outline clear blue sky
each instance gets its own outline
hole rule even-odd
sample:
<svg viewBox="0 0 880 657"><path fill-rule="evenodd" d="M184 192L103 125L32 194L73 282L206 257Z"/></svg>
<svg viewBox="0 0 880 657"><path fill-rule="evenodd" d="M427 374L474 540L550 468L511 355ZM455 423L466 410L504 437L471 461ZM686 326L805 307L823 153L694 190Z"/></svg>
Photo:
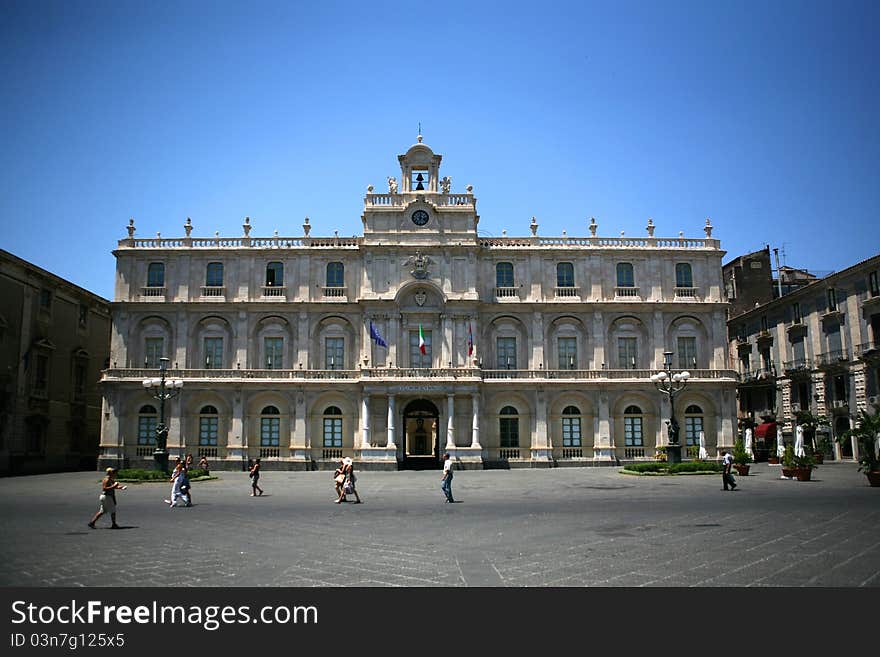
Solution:
<svg viewBox="0 0 880 657"><path fill-rule="evenodd" d="M784 250L787 264L819 271L838 270L879 252L880 75L879 2L421 2L169 2L2 0L0 4L0 215L3 225L0 247L110 299L116 263L111 252L134 216L139 236L182 236L185 217L192 217L195 236L239 236L244 216L251 216L254 236L300 236L304 216L310 216L314 235L360 235L363 196L369 183L383 192L387 175L400 175L396 157L414 143L420 121L425 142L441 155L454 192L472 183L485 234L527 235L531 215L538 218L541 236L586 235L590 216L597 218L600 236L641 235L650 216L660 236L703 236L701 227L709 216L729 258L770 245Z"/></svg>

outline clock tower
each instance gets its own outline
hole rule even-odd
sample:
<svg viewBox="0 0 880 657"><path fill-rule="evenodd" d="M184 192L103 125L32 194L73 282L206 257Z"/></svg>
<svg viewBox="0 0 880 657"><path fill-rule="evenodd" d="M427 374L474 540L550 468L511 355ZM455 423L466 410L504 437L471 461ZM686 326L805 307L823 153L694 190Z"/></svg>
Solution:
<svg viewBox="0 0 880 657"><path fill-rule="evenodd" d="M476 213L476 201L469 184L464 193L453 193L449 176L439 177L442 155L436 154L423 141L419 134L416 141L405 154L399 155L400 178L389 177L387 193L376 193L372 185L368 187L362 219L364 227L363 244L368 245L401 246L411 245L434 246L476 244L479 217Z"/></svg>

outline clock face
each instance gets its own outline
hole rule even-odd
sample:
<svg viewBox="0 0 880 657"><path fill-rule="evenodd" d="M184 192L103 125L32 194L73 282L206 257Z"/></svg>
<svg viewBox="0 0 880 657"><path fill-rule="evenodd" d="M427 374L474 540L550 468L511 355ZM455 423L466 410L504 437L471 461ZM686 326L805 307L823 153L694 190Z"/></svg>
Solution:
<svg viewBox="0 0 880 657"><path fill-rule="evenodd" d="M423 210L416 210L412 215L412 219L413 223L419 226L423 226L429 221L429 216L427 212Z"/></svg>

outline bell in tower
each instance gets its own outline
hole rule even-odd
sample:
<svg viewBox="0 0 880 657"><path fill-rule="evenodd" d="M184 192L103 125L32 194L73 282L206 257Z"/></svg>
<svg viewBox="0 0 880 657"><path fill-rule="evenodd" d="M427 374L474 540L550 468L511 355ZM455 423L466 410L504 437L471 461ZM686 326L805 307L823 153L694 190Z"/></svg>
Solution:
<svg viewBox="0 0 880 657"><path fill-rule="evenodd" d="M416 180L417 184L415 188L416 191L420 190L424 190L424 184L423 186L424 178L422 174L423 173L418 173L415 180Z"/></svg>

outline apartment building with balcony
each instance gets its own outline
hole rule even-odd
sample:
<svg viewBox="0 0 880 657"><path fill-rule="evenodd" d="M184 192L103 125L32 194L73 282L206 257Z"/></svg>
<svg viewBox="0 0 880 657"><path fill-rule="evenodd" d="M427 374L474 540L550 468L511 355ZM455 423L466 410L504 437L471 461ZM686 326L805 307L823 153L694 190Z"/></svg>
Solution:
<svg viewBox="0 0 880 657"><path fill-rule="evenodd" d="M463 467L542 467L614 463L651 457L667 440L668 402L648 378L664 366L664 351L673 351L673 367L691 372L690 382L674 403L683 443L696 445L702 431L711 454L734 443L736 378L727 361L726 302L721 274L722 251L707 219L702 238L656 238L651 220L643 237L601 237L593 219L581 237L541 237L534 217L524 237L478 235L477 200L471 187L452 193L450 177L439 175L442 160L420 138L398 159L400 179L389 176L387 193L366 187L362 237L314 237L308 217L297 237L253 237L249 218L240 237L194 237L190 219L181 238L137 237L133 220L118 245L110 366L103 374L102 465L151 463L159 406L141 381L156 375L160 357L169 358L169 376L184 382L180 395L167 403L170 451L205 454L215 467L239 468L246 459L260 457L265 468L306 469L332 467L333 460L348 454L367 468L435 468L446 451Z"/></svg>

